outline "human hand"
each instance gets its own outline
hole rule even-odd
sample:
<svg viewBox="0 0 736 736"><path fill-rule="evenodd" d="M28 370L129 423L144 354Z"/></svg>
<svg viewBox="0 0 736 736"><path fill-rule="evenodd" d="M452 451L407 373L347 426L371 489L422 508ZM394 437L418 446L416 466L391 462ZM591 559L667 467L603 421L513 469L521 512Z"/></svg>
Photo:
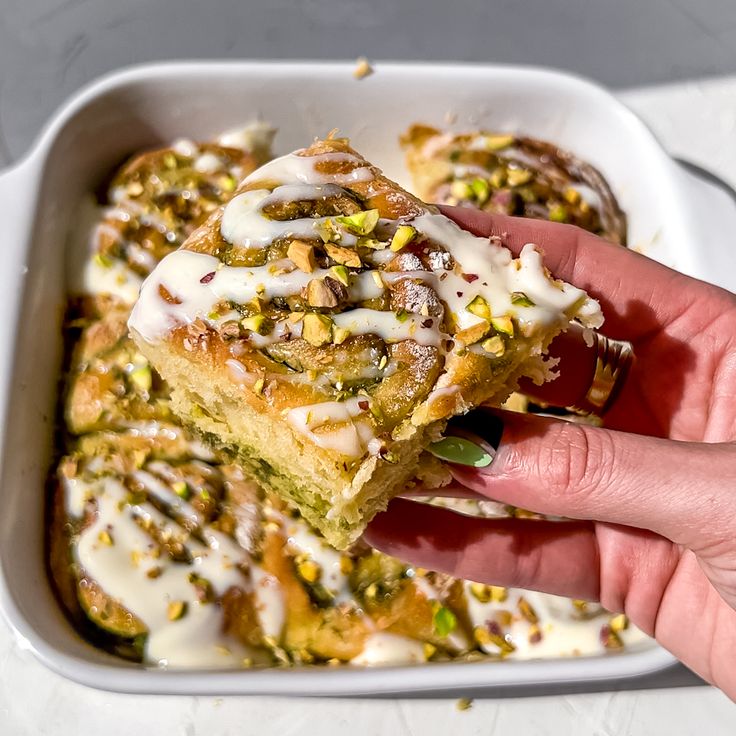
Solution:
<svg viewBox="0 0 736 736"><path fill-rule="evenodd" d="M572 521L473 518L404 499L395 499L370 525L364 537L376 548L420 566L481 582L532 589L600 602L606 609L622 612L697 673L736 699L736 443L736 297L731 293L677 273L642 256L570 226L498 216L455 208L442 209L463 227L479 235L499 235L514 253L529 241L539 244L551 273L582 288L600 300L606 320L604 335L633 343L636 359L615 402L605 417L605 429L530 415L481 410L458 420L457 426L472 430L495 458L486 469L451 465L456 483L477 495ZM593 374L595 356L579 334L569 333L553 342L552 352L560 357L560 377L541 387L523 386L539 399L558 406L575 405L586 392ZM492 449L487 443L502 422L501 445Z"/></svg>

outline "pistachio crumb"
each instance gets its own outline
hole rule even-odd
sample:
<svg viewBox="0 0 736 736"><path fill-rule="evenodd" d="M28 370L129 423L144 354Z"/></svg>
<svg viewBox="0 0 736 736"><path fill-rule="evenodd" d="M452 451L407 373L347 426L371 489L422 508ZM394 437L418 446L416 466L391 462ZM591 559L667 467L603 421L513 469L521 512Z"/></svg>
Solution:
<svg viewBox="0 0 736 736"><path fill-rule="evenodd" d="M363 265L359 254L353 249L340 246L330 243L325 243L324 247L326 255L338 264L352 268L359 268Z"/></svg>
<svg viewBox="0 0 736 736"><path fill-rule="evenodd" d="M415 228L409 225L400 225L397 229L391 241L390 250L394 252L398 252L414 240L417 234L417 232Z"/></svg>
<svg viewBox="0 0 736 736"><path fill-rule="evenodd" d="M306 273L311 273L316 267L316 262L314 252L314 247L308 243L304 241L296 239L292 240L287 250L287 256L294 264L298 269Z"/></svg>
<svg viewBox="0 0 736 736"><path fill-rule="evenodd" d="M508 336L513 337L514 333L514 326L510 316L503 316L501 317L491 317L491 326L498 332Z"/></svg>
<svg viewBox="0 0 736 736"><path fill-rule="evenodd" d="M366 57L359 57L356 61L356 65L353 73L353 77L359 80L363 79L368 76L374 73L374 69Z"/></svg>
<svg viewBox="0 0 736 736"><path fill-rule="evenodd" d="M333 324L332 320L329 316L311 312L304 314L302 334L303 339L315 347L320 347L331 342L332 337L332 330Z"/></svg>
<svg viewBox="0 0 736 736"><path fill-rule="evenodd" d="M109 531L105 530L101 530L98 536L99 541L103 544L107 546L113 546L114 541Z"/></svg>
<svg viewBox="0 0 736 736"><path fill-rule="evenodd" d="M466 310L483 319L490 321L491 317L491 312L490 307L485 299L482 296L478 295L467 305Z"/></svg>
<svg viewBox="0 0 736 736"><path fill-rule="evenodd" d="M167 609L167 618L171 621L175 621L183 618L187 611L187 604L185 601L177 600L169 602Z"/></svg>
<svg viewBox="0 0 736 736"><path fill-rule="evenodd" d="M379 213L377 209L370 209L346 216L339 216L335 218L337 222L350 232L357 235L364 236L372 232L377 224L379 219Z"/></svg>

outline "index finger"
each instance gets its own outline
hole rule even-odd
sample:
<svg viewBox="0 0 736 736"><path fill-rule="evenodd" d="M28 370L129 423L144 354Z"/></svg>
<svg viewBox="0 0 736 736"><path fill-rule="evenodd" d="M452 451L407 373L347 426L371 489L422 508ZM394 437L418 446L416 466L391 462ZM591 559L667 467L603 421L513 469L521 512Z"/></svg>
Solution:
<svg viewBox="0 0 736 736"><path fill-rule="evenodd" d="M606 319L604 331L609 337L633 341L667 325L687 310L698 297L700 289L713 288L679 273L623 246L611 243L574 226L537 220L490 214L468 208L441 206L442 212L463 228L477 235L500 237L504 245L517 255L526 243L535 243L544 254L544 262L555 277L569 282L586 291L600 302Z"/></svg>

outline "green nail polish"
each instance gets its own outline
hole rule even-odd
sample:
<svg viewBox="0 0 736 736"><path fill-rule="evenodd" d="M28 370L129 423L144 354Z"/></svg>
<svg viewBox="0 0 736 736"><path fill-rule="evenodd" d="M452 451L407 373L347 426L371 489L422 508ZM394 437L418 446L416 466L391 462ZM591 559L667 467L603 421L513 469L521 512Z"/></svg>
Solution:
<svg viewBox="0 0 736 736"><path fill-rule="evenodd" d="M480 446L466 439L455 436L448 436L429 446L429 452L440 459L453 463L480 468L487 467L493 462L494 456Z"/></svg>

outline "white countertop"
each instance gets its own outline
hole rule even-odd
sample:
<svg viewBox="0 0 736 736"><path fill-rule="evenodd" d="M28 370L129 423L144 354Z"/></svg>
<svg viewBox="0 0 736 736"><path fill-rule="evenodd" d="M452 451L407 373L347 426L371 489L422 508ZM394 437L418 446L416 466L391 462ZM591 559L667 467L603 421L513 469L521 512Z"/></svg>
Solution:
<svg viewBox="0 0 736 736"><path fill-rule="evenodd" d="M470 710L458 712L455 699L340 700L233 697L229 698L119 695L91 690L68 681L48 671L17 643L7 626L0 621L0 734L11 736L39 735L75 736L92 732L101 736L130 735L136 728L140 734L215 735L227 733L290 736L298 734L387 734L405 736L453 733L494 735L514 733L601 736L704 733L713 736L736 733L736 708L726 697L680 668L649 678L635 688L598 692L558 692L490 699L477 697ZM736 77L629 91L620 96L646 120L673 155L708 170L736 187Z"/></svg>

